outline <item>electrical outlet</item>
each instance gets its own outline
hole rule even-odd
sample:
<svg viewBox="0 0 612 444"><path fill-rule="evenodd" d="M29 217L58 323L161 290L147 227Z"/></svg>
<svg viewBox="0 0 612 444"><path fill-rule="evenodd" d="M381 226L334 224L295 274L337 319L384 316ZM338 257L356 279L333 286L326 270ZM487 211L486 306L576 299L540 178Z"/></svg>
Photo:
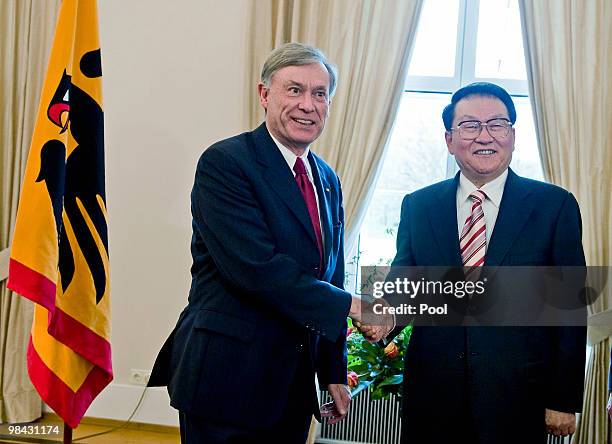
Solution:
<svg viewBox="0 0 612 444"><path fill-rule="evenodd" d="M135 369L131 369L130 376L129 380L130 384L144 386L148 383L151 374L151 370Z"/></svg>

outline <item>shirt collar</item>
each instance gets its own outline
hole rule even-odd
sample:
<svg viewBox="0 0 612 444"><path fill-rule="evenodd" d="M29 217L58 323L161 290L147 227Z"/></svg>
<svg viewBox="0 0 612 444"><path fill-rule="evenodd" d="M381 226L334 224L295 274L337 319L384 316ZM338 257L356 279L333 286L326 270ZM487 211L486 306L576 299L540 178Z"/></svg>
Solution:
<svg viewBox="0 0 612 444"><path fill-rule="evenodd" d="M486 194L488 200L492 202L498 209L501 202L505 183L508 175L508 168L503 173L492 181L485 184L479 189ZM458 191L459 202L462 203L468 199L470 193L478 189L474 184L461 173L460 175Z"/></svg>
<svg viewBox="0 0 612 444"><path fill-rule="evenodd" d="M272 135L270 131L269 132L271 137L275 143L292 172L296 161L297 157L293 152L283 145ZM305 164L307 170L310 174L310 165L307 158L309 153L309 147L307 147L303 154L299 156Z"/></svg>

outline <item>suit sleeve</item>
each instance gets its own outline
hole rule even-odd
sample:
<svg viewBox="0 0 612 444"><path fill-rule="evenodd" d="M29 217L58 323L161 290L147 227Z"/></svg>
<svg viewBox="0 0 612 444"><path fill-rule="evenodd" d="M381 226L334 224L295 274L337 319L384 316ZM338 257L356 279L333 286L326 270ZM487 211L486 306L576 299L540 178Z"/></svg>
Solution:
<svg viewBox="0 0 612 444"><path fill-rule="evenodd" d="M291 257L277 251L274 238L266 222L266 217L259 204L256 193L247 176L232 157L214 145L204 152L198 164L192 196L192 209L195 229L200 233L221 275L228 283L241 291L236 292L252 299L253 303L266 305L283 316L333 341L346 333L344 327L351 302L350 294L335 286L315 278Z"/></svg>
<svg viewBox="0 0 612 444"><path fill-rule="evenodd" d="M410 224L411 211L410 208L410 195L406 195L402 202L400 221L397 234L396 247L396 255L392 263L392 266L412 266L416 265L412 249L411 231Z"/></svg>
<svg viewBox="0 0 612 444"><path fill-rule="evenodd" d="M412 242L410 222L411 214L411 198L409 194L403 198L401 209L400 222L397 233L396 246L396 255L391 265L390 271L387 280L395 280L394 267L407 267L416 265L412 248ZM396 326L382 343L382 345L386 345L405 329L405 324ZM397 301L393 301L392 298L387 298L392 306L398 306L402 302Z"/></svg>
<svg viewBox="0 0 612 444"><path fill-rule="evenodd" d="M581 411L584 391L584 376L586 349L586 327L556 327L556 333L552 373L548 393L547 408L558 411L572 413ZM553 240L553 266L585 266L585 260L581 238L582 232L580 211L577 203L573 195L568 193L559 213Z"/></svg>
<svg viewBox="0 0 612 444"><path fill-rule="evenodd" d="M317 360L317 373L320 389L326 389L328 384L347 384L347 366L348 356L346 344L346 335L347 334L343 334L334 341L324 340L320 341ZM331 284L336 287L343 289L345 276L344 245L344 214L342 200L342 193L339 180L338 181L338 188L340 197L339 202L339 221L341 226L340 245L334 273L331 279ZM343 327L345 333L348 327L345 316Z"/></svg>

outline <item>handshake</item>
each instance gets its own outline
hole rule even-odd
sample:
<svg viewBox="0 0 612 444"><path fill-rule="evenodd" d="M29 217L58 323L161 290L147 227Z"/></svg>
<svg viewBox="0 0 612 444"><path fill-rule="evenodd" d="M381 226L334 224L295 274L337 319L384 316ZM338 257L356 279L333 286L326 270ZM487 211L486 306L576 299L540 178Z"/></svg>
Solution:
<svg viewBox="0 0 612 444"><path fill-rule="evenodd" d="M390 331L395 328L395 317L387 311L377 314L373 311L373 303L365 300L357 296L353 296L349 313L349 317L353 320L353 324L369 342L374 343L386 338ZM382 299L378 299L375 303L387 306L389 305ZM363 320L366 318L367 322Z"/></svg>
<svg viewBox="0 0 612 444"><path fill-rule="evenodd" d="M353 296L348 316L353 320L353 326L357 328L363 335L367 341L374 343L384 339L395 326L395 320L394 316L385 311L381 314L375 314L373 310L373 303L365 300L357 296ZM321 416L329 419L328 424L334 424L343 420L347 414L351 399L351 392L348 386L343 384L328 384L328 390L332 398L332 402L326 403L320 408ZM377 304L388 305L385 300L376 300ZM364 322L364 313L366 316L367 322Z"/></svg>

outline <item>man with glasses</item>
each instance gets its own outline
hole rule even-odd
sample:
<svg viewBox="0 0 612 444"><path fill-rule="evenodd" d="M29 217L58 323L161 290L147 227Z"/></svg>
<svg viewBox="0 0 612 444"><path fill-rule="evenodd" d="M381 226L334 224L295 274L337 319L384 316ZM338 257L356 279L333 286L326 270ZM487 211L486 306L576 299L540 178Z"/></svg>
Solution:
<svg viewBox="0 0 612 444"><path fill-rule="evenodd" d="M455 266L477 271L482 266L524 266L585 265L581 239L581 221L578 205L572 194L556 186L520 177L509 168L514 148L516 112L511 96L502 88L490 83L473 83L457 91L443 112L446 142L461 171L455 177L407 195L403 201L397 241L397 254L392 266ZM582 407L586 333L584 327L415 327L406 356L404 379L402 441L408 443L430 444L449 443L490 444L514 443L529 444L546 442L546 431L559 436L575 432L575 415ZM367 334L370 327L366 326L361 328Z"/></svg>

